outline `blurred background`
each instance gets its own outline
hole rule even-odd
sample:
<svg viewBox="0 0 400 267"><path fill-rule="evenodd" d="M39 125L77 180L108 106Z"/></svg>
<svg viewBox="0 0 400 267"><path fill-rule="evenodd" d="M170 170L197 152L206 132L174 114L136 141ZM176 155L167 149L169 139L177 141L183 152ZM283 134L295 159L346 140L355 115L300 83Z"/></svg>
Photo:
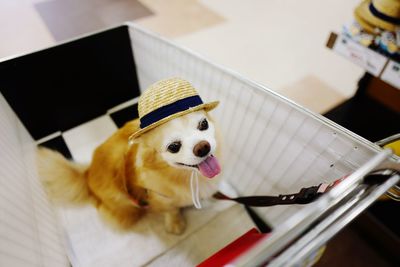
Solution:
<svg viewBox="0 0 400 267"><path fill-rule="evenodd" d="M361 0L307 0L303 1L287 0L68 0L0 0L0 59L41 49L91 32L118 25L126 21L133 21L202 55L214 62L240 73L246 77L262 84L313 111L322 114L371 141L375 141L399 131L399 113L400 105L396 76L389 82L382 82L379 78L383 71L369 75L364 64L369 64L368 60L355 63L354 54L371 47L371 41L354 22L354 9L360 6ZM398 259L393 256L399 248L399 220L394 218L398 208L386 201L375 205L331 241L317 266L398 266ZM342 34L362 46L346 56L346 52L333 50L338 39L346 44L340 37L332 37L331 33ZM373 88L385 88L391 92L385 99ZM371 91L368 98L354 98L365 91ZM371 102L370 96L375 95L379 102ZM398 0L376 2L398 3ZM386 63L391 58L383 54ZM385 103L389 97L392 102ZM379 35L373 31L372 36Z"/></svg>
<svg viewBox="0 0 400 267"><path fill-rule="evenodd" d="M342 24L352 18L353 9L361 1L357 0L323 1L313 0L302 1L288 0L253 0L247 1L231 0L73 0L0 0L0 57L28 52L46 47L83 34L119 24L125 21L133 21L196 51L215 62L224 65L293 99L317 112L323 112L352 95L356 89L356 83L363 73L363 69L334 54L324 47L331 30L341 30ZM320 98L317 102L311 99L315 97Z"/></svg>

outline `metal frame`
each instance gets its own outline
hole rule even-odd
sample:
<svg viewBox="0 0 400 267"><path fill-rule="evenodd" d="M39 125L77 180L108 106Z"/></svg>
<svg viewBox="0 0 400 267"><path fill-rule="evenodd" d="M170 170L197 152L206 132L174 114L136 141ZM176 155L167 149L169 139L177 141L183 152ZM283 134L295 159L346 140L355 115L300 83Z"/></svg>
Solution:
<svg viewBox="0 0 400 267"><path fill-rule="evenodd" d="M395 201L400 201L400 184L396 184L385 193L385 195ZM376 144L382 147L383 147L386 145L400 140L400 133L398 134L396 134L383 139L376 142Z"/></svg>
<svg viewBox="0 0 400 267"><path fill-rule="evenodd" d="M400 140L400 133L398 133L383 139L376 142L375 143L380 146L382 147L390 143Z"/></svg>
<svg viewBox="0 0 400 267"><path fill-rule="evenodd" d="M367 191L363 188L358 187L362 182L365 176L372 171L376 169L380 169L383 163L388 162L391 155L390 150L385 150L375 156L336 187L329 192L312 205L306 207L302 213L298 214L276 229L271 236L261 241L253 248L230 265L235 266L257 266L269 261L281 251L286 250L269 263L273 266L291 266L288 262L294 263L293 259L303 258L313 252L313 250L326 242L366 208L383 194L391 187L400 181L400 176L396 175L391 178L382 184ZM306 230L321 218L323 218L313 230ZM300 236L302 236L299 240L288 248L287 245Z"/></svg>
<svg viewBox="0 0 400 267"><path fill-rule="evenodd" d="M279 264L275 261L271 263L271 266L291 266L306 259L308 253L314 251L325 244L327 242L369 206L389 188L400 180L400 175L394 175L383 184L370 192L366 192L367 188L359 188L360 192L356 193L354 197L334 212L316 227L321 229L304 237L309 240L302 240L301 244L298 245L298 249L285 257L281 256L279 259L287 260L287 262L281 261L284 264Z"/></svg>
<svg viewBox="0 0 400 267"><path fill-rule="evenodd" d="M261 84L248 79L239 73L233 70L218 64L212 62L202 55L188 48L180 46L180 45L165 38L160 35L145 29L132 22L127 22L120 24L84 34L78 36L46 47L28 52L22 53L18 53L13 55L0 58L0 63L6 61L23 56L48 49L49 48L67 43L95 34L116 28L124 25L151 36L159 39L178 48L183 51L192 55L198 59L217 68L218 69L234 76L241 81L246 83L263 92L267 92L276 98L287 103L293 107L307 115L316 119L320 122L341 132L352 139L362 143L373 150L377 152L382 150L379 146L354 133L332 121L319 114L317 114L270 89Z"/></svg>
<svg viewBox="0 0 400 267"><path fill-rule="evenodd" d="M311 252L326 242L379 197L400 181L400 175L395 175L379 186L369 187L359 186L367 174L378 167L385 161L400 166L395 160L399 157L393 157L389 150L385 150L341 126L318 114L314 113L264 86L248 79L236 72L214 63L194 51L180 46L158 35L144 29L133 23L128 22L124 24L79 36L56 45L70 42L100 32L124 25L159 39L169 44L177 47L181 50L208 64L230 75L260 91L268 93L275 98L288 104L297 110L325 125L342 133L350 139L361 143L372 150L379 153L332 190L323 196L310 206L305 207L302 213L298 213L277 228L269 238L261 241L250 250L235 261L231 266L252 266L262 264L284 249L283 253L270 262L272 266L289 266L303 259ZM0 62L32 53L31 52L3 58ZM308 229L323 217L313 230ZM296 239L298 240L288 248L286 246ZM40 51L55 46L52 45L34 52Z"/></svg>
<svg viewBox="0 0 400 267"><path fill-rule="evenodd" d="M254 88L265 93L267 92L277 99L286 103L306 115L315 119L323 124L328 126L339 131L351 139L358 142L362 143L371 149L377 152L382 151L381 147L356 134L336 123L319 114L315 113L308 109L285 97L265 86L259 83L253 81L245 77L241 74L231 69L221 65L213 62L201 54L186 47L184 47L160 35L143 28L132 22L126 22L125 24L137 31L141 32L152 37L159 39L168 44L172 45L185 52L190 54L200 60L224 72L233 76L239 80L250 85Z"/></svg>
<svg viewBox="0 0 400 267"><path fill-rule="evenodd" d="M373 170L383 162L391 158L392 165L397 158L388 150L383 151L381 147L359 136L334 122L299 105L287 98L258 83L252 81L244 77L240 74L232 70L210 61L198 53L186 48L182 47L167 39L159 35L137 26L133 23L128 22L127 25L131 27L135 30L174 46L184 52L189 54L206 63L211 65L217 69L231 75L239 80L264 93L268 93L273 97L288 104L295 109L329 127L340 132L352 140L361 143L378 154L351 175L335 188L321 198L314 204L304 208L303 212L292 217L284 224L277 228L269 238L261 241L254 247L235 261L229 266L254 266L262 264L268 259L287 246L293 239L297 237L313 223L321 217L328 209L332 208L342 200L358 190L356 189L366 175ZM339 216L347 212L349 218L354 218L359 212L366 208L365 204L359 209L355 211L350 209L355 205L345 204L345 208L341 208L342 212L335 213L335 217ZM378 193L369 194L365 197L369 204L376 200L379 196L385 192L387 183L378 188ZM389 188L399 180L398 176L387 182L390 184ZM328 240L332 235L327 235L324 239ZM350 203L355 204L359 202L358 200ZM287 263L288 258L282 261ZM339 230L346 226L342 225Z"/></svg>

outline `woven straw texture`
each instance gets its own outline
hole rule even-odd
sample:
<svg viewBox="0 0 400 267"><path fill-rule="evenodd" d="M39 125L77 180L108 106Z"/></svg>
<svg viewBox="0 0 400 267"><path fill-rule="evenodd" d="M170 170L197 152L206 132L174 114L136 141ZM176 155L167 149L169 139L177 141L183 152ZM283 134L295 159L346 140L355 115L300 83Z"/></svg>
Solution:
<svg viewBox="0 0 400 267"><path fill-rule="evenodd" d="M179 78L170 78L155 83L150 86L144 91L139 100L138 106L139 118L141 119L146 115L164 106L175 103L177 101L189 97L198 95L196 89L188 82ZM145 127L138 130L129 137L130 142L136 137L166 122L178 117L200 110L210 111L218 105L219 101L212 101L214 102L204 103L179 112L173 114L163 118Z"/></svg>
<svg viewBox="0 0 400 267"><path fill-rule="evenodd" d="M354 11L356 19L362 27L366 29L368 32L373 33L375 27L390 31L395 31L396 25L389 22L383 20L377 17L369 11L369 6L371 2L370 0L364 0ZM374 0L373 4L377 10L382 13L389 16L396 18L400 17L400 0Z"/></svg>
<svg viewBox="0 0 400 267"><path fill-rule="evenodd" d="M179 78L169 78L171 79L162 80L150 86L142 95L139 100L138 109L140 119L147 114L159 108L175 102L188 97L197 95L196 91L189 82Z"/></svg>

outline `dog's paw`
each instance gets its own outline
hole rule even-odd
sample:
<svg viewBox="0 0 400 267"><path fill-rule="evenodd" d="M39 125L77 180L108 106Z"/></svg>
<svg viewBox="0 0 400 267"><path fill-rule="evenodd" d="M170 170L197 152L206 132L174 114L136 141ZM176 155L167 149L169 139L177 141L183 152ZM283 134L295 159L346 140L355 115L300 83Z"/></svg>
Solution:
<svg viewBox="0 0 400 267"><path fill-rule="evenodd" d="M186 223L184 219L182 218L181 220L177 220L173 222L169 223L166 223L165 226L167 232L173 234L179 235L183 233L186 227Z"/></svg>
<svg viewBox="0 0 400 267"><path fill-rule="evenodd" d="M179 235L183 233L186 227L186 222L184 218L180 213L181 212L170 212L165 214L165 228L168 233Z"/></svg>

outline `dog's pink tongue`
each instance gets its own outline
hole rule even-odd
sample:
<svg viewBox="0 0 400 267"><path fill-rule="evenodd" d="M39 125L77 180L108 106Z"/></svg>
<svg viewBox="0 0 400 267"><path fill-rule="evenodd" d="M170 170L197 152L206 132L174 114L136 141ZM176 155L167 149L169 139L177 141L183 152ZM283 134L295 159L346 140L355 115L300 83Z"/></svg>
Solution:
<svg viewBox="0 0 400 267"><path fill-rule="evenodd" d="M208 178L212 178L220 173L221 169L218 161L215 156L210 156L203 161L203 162L198 165L200 171L202 175L208 177Z"/></svg>

